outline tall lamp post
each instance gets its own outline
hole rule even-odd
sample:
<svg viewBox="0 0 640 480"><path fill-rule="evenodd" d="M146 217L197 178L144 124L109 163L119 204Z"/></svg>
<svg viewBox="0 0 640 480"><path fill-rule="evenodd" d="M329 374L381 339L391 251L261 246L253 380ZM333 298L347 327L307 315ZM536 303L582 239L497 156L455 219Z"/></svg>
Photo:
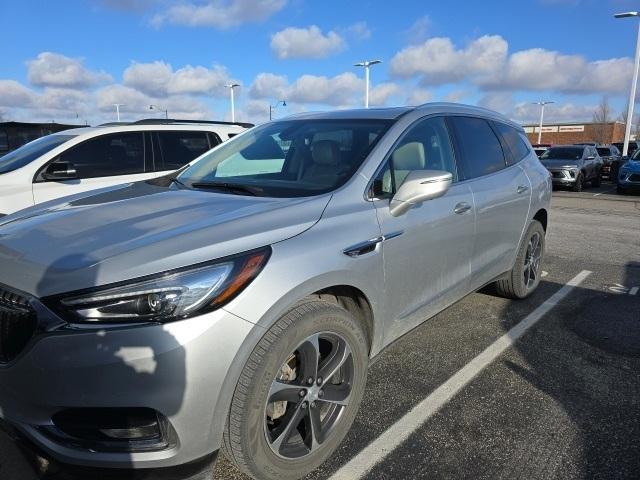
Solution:
<svg viewBox="0 0 640 480"><path fill-rule="evenodd" d="M116 108L117 121L120 122L120 108L121 106L125 106L125 104L118 103L114 103L116 104L113 104Z"/></svg>
<svg viewBox="0 0 640 480"><path fill-rule="evenodd" d="M365 70L365 108L369 108L369 98L370 68L371 66L383 62L380 60L368 60L370 61L365 61L354 64L354 66L359 67L363 67Z"/></svg>
<svg viewBox="0 0 640 480"><path fill-rule="evenodd" d="M625 158L628 154L628 147L630 138L633 115L635 101L639 67L640 65L640 23L639 21L635 57L635 63L633 76L629 99L626 125L624 142L622 154ZM640 12L635 11L629 12L615 14L614 18L640 17Z"/></svg>
<svg viewBox="0 0 640 480"><path fill-rule="evenodd" d="M168 119L168 111L167 109L163 109L155 105L152 104L148 106L150 110L155 110L164 111L165 115L165 119L169 120Z"/></svg>
<svg viewBox="0 0 640 480"><path fill-rule="evenodd" d="M230 93L231 115L231 121L235 123L235 117L234 96L234 88L239 87L240 85L236 83L232 83L224 85L225 87L230 89Z"/></svg>
<svg viewBox="0 0 640 480"><path fill-rule="evenodd" d="M280 105L282 105L284 107L288 106L287 105L285 100L280 100L276 102L275 105L269 105L269 119L271 122L272 118L272 112Z"/></svg>
<svg viewBox="0 0 640 480"><path fill-rule="evenodd" d="M540 105L541 107L539 126L538 139L537 143L541 145L542 134L544 111L546 105L556 103L553 101L542 101L538 102L533 102L533 104Z"/></svg>

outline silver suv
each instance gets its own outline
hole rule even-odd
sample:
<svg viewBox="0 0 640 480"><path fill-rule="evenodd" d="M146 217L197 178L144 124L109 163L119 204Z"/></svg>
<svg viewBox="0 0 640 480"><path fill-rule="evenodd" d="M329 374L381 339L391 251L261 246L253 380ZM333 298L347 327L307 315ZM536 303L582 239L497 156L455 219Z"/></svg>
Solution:
<svg viewBox="0 0 640 480"><path fill-rule="evenodd" d="M102 468L122 479L123 469L153 469L153 475L192 475L208 469L218 449L254 479L299 479L327 459L347 434L363 397L368 363L394 340L468 294L492 282L506 298L525 298L539 285L551 191L551 177L535 155L521 127L488 110L452 104L429 104L415 108L391 108L304 114L254 128L217 147L179 172L161 178L109 188L34 207L0 220L0 418L55 465L93 479Z"/></svg>

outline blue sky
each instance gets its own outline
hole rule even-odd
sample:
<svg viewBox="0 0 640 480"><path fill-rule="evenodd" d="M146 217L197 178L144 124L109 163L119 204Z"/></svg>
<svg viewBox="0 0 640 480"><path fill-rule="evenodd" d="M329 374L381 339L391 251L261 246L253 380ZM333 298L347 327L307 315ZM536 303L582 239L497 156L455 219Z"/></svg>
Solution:
<svg viewBox="0 0 640 480"><path fill-rule="evenodd" d="M636 20L615 20L612 13L640 8L640 0L544 0L424 1L202 0L13 0L0 3L5 46L0 64L0 116L10 120L102 122L115 119L113 103L124 103L122 110L124 120L159 114L147 111L150 103L167 109L172 117L207 118L229 118L228 91L222 86L230 80L242 84L236 92L237 119L259 122L268 117L268 104L285 97L289 106L277 108L277 115L312 109L344 108L362 105L363 89L362 72L351 65L358 60L380 58L384 62L372 70L372 105L401 105L433 100L450 100L489 106L525 123L536 118L538 109L529 102L543 99L557 102L547 110L549 120L563 121L589 119L596 105L607 95L616 117L624 108L631 78Z"/></svg>

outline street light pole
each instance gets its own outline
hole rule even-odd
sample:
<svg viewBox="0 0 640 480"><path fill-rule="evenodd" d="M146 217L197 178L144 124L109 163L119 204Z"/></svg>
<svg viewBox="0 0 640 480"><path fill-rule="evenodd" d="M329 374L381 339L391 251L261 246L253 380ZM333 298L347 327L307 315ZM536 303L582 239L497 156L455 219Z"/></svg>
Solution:
<svg viewBox="0 0 640 480"><path fill-rule="evenodd" d="M542 101L538 102L533 102L533 104L540 105L541 107L539 126L538 139L537 143L541 145L542 134L543 122L545 105L555 103L554 101Z"/></svg>
<svg viewBox="0 0 640 480"><path fill-rule="evenodd" d="M160 108L155 105L151 104L153 105L149 105L149 109L152 110L157 110L164 111L165 115L165 119L168 120L168 109L164 109Z"/></svg>
<svg viewBox="0 0 640 480"><path fill-rule="evenodd" d="M354 64L354 66L360 67L364 67L365 71L365 108L369 108L369 101L370 67L373 65L378 64L382 62L381 60L371 60L369 61L365 61Z"/></svg>
<svg viewBox="0 0 640 480"><path fill-rule="evenodd" d="M225 87L230 89L230 93L231 113L231 121L235 123L235 116L234 95L234 88L240 86L239 84L235 83L232 83L225 85Z"/></svg>
<svg viewBox="0 0 640 480"><path fill-rule="evenodd" d="M630 93L628 108L624 142L622 154L625 158L628 154L628 147L630 138L633 115L635 101L639 67L640 67L640 21L638 27L637 41L636 46L634 71ZM640 12L634 11L636 12L628 12L616 14L614 16L615 18L640 17Z"/></svg>
<svg viewBox="0 0 640 480"><path fill-rule="evenodd" d="M288 106L287 105L285 100L280 100L276 102L275 105L269 105L269 119L271 122L272 118L272 113L280 104L284 107Z"/></svg>
<svg viewBox="0 0 640 480"><path fill-rule="evenodd" d="M116 103L114 104L112 104L116 107L117 121L120 122L120 111L119 109L120 107L125 105L126 104Z"/></svg>

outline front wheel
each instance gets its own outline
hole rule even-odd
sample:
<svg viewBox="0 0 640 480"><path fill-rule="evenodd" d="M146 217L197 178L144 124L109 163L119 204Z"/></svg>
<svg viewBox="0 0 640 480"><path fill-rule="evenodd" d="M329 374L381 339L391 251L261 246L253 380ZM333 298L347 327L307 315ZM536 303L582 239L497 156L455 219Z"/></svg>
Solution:
<svg viewBox="0 0 640 480"><path fill-rule="evenodd" d="M583 183L584 179L582 174L580 172L577 177L572 188L572 191L577 192L581 192L583 189Z"/></svg>
<svg viewBox="0 0 640 480"><path fill-rule="evenodd" d="M322 464L334 451L346 435L355 417L364 392L368 362L368 342L362 327L352 315L340 306L324 301L313 299L297 305L272 326L255 348L247 361L236 388L224 435L223 453L243 471L255 479L266 480L291 480L301 478Z"/></svg>
<svg viewBox="0 0 640 480"><path fill-rule="evenodd" d="M541 267L545 249L545 232L540 222L533 220L530 225L520 245L514 266L505 279L500 280L496 282L496 289L499 295L507 298L520 299L526 298L536 289L539 284L542 272Z"/></svg>
<svg viewBox="0 0 640 480"><path fill-rule="evenodd" d="M591 185L596 188L601 186L601 178L600 173L597 173L594 179L592 180Z"/></svg>

